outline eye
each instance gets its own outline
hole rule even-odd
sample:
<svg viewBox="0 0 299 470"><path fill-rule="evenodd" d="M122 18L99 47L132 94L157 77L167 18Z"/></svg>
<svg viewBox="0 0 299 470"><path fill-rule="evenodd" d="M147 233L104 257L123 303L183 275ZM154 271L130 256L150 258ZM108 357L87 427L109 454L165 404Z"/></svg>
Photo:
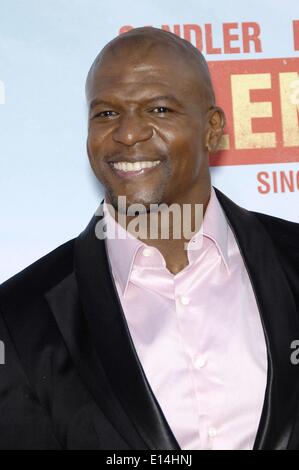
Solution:
<svg viewBox="0 0 299 470"><path fill-rule="evenodd" d="M163 115L165 112L169 112L171 111L170 109L166 107L160 106L161 107L157 107L153 109L153 111L158 110L160 110L156 113L158 114L162 113Z"/></svg>
<svg viewBox="0 0 299 470"><path fill-rule="evenodd" d="M101 112L100 112L95 115L94 118L99 117L110 117L111 115L112 114L108 115L105 113L112 113L117 114L114 111L110 110L106 110Z"/></svg>

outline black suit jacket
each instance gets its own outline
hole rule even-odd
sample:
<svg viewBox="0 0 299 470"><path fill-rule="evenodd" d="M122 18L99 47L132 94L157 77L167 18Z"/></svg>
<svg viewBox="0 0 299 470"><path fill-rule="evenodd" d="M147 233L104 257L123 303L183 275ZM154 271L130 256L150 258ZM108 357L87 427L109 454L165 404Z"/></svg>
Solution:
<svg viewBox="0 0 299 470"><path fill-rule="evenodd" d="M96 238L94 228L100 217L94 216L85 230L76 238L59 247L4 283L0 287L0 339L5 343L5 364L0 366L0 449L88 449L123 450L127 449L178 450L179 446L148 383L131 339L114 283L105 249L105 242ZM262 413L253 449L299 449L299 366L290 362L292 340L299 339L299 224L246 210L238 206L215 188L216 193L238 242L256 297L266 339L268 366L267 384ZM254 387L254 383L248 383L248 387Z"/></svg>

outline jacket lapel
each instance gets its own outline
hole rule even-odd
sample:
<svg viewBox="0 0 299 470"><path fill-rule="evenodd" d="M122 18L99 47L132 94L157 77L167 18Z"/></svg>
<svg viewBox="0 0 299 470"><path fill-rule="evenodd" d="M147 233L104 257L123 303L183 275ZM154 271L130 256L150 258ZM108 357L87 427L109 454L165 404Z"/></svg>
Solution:
<svg viewBox="0 0 299 470"><path fill-rule="evenodd" d="M266 389L263 409L253 449L275 449L279 450L291 448L290 442L295 424L299 397L299 381L298 366L292 364L290 358L292 351L290 347L292 341L299 336L299 321L294 298L283 270L279 262L271 240L263 226L254 214L238 206L214 187L218 198L225 212L229 223L234 233L254 290L264 330L267 349L268 365L267 385Z"/></svg>
<svg viewBox="0 0 299 470"><path fill-rule="evenodd" d="M55 317L56 321L77 369L84 382L97 404L130 448L135 449L147 449L148 447L135 430L114 393L106 376L105 372L92 344L90 331L87 327L81 305L76 277L74 271L45 294L46 299Z"/></svg>
<svg viewBox="0 0 299 470"><path fill-rule="evenodd" d="M79 291L79 295L87 323L87 327L96 352L97 360L105 374L112 392L109 396L113 398L107 409L117 429L118 426L117 415L113 407L116 402L130 420L145 448L161 450L174 450L180 448L164 416L147 380L134 347L114 283L106 253L105 242L97 238L95 232L96 224L100 221L101 217L95 215L87 227L76 240L75 251L75 270ZM98 378L102 380L102 375Z"/></svg>

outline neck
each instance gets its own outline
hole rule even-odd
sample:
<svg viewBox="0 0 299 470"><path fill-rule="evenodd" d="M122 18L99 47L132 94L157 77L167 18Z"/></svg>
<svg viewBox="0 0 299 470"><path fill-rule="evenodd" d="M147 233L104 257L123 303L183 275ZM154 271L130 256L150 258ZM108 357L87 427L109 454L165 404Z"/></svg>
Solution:
<svg viewBox="0 0 299 470"><path fill-rule="evenodd" d="M134 216L128 216L124 213L121 218L118 212L115 215L115 219L128 231L148 245L155 247L161 252L166 262L167 268L171 273L176 274L188 265L188 259L186 247L193 235L199 231L210 198L211 190L211 184L209 180L206 185L202 185L197 191L191 191L189 195L181 200L175 200L176 207L176 211L168 210L168 204L165 209L152 212L148 212Z"/></svg>

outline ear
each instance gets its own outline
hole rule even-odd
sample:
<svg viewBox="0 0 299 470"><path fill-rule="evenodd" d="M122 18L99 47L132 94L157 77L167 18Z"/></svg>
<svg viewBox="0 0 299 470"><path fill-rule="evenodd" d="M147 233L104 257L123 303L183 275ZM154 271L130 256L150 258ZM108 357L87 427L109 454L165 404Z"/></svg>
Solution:
<svg viewBox="0 0 299 470"><path fill-rule="evenodd" d="M209 152L216 152L221 138L223 134L223 132L226 122L224 111L220 107L214 106L209 109L207 116L207 126L206 139L205 143L206 147Z"/></svg>

